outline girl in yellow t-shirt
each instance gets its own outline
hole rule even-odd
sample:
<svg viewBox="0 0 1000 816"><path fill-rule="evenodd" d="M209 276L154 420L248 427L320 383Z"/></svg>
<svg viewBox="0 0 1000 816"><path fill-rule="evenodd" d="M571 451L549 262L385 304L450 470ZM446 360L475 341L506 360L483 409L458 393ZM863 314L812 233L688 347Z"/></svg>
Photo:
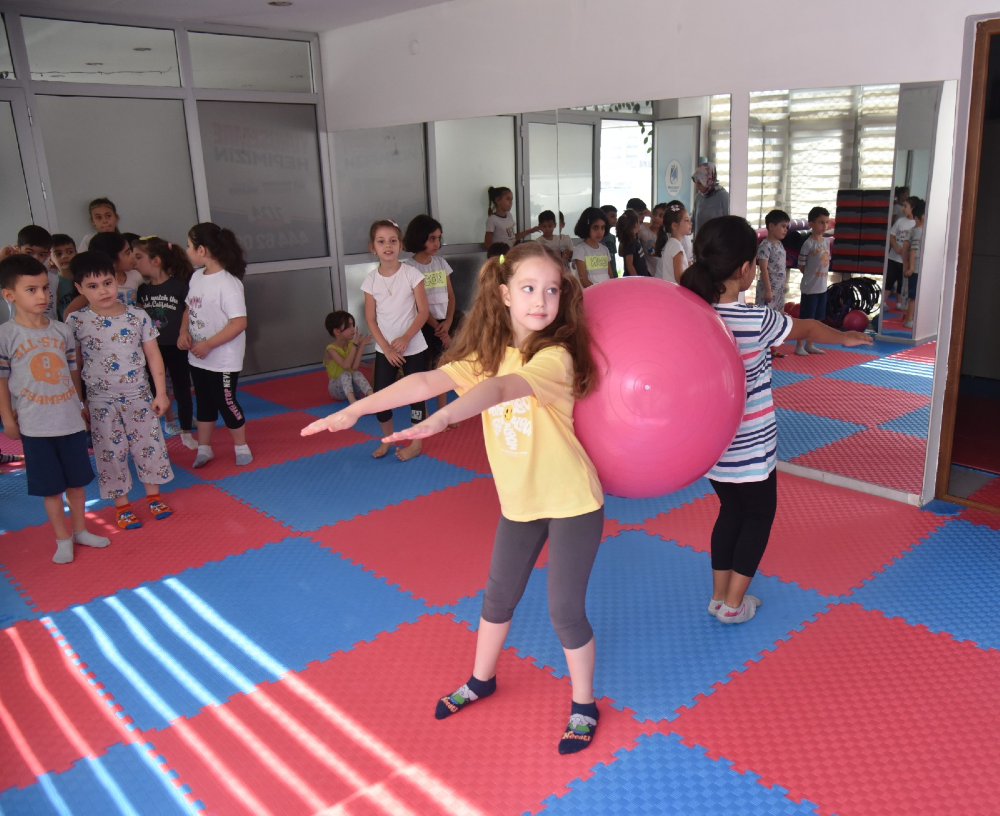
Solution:
<svg viewBox="0 0 1000 816"><path fill-rule="evenodd" d="M559 753L574 753L589 746L595 734L599 714L593 697L594 637L585 610L586 589L603 530L603 492L594 467L573 432L573 402L595 388L598 374L582 309L582 288L553 251L530 241L485 264L479 274L478 293L467 320L436 371L413 374L302 430L303 435L349 428L363 415L390 409L455 389L461 397L419 424L386 438L386 442L423 438L445 430L449 424L482 413L485 441L502 509L483 603L473 673L465 684L437 702L436 717L442 719L496 691L496 666L514 611L545 541L549 544L548 583L550 615L564 650L573 686L570 720L558 744Z"/></svg>

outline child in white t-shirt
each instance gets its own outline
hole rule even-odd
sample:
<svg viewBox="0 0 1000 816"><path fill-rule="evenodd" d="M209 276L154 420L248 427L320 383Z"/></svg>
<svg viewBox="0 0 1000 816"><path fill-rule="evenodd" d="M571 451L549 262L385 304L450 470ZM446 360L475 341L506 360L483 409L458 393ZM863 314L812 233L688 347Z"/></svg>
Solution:
<svg viewBox="0 0 1000 816"><path fill-rule="evenodd" d="M537 226L517 233L515 222L511 210L513 206L513 194L509 187L488 187L488 215L485 226L484 247L488 250L491 244L501 242L512 246L524 237L541 230Z"/></svg>
<svg viewBox="0 0 1000 816"><path fill-rule="evenodd" d="M246 260L242 248L233 232L210 222L196 224L188 233L187 254L196 270L190 279L177 347L188 352L191 379L195 389L198 447L193 467L201 468L214 458L211 441L216 420L220 413L233 438L236 465L242 466L252 463L253 456L246 442L246 418L236 396L239 375L243 366L246 342L247 313L242 280L246 270Z"/></svg>
<svg viewBox="0 0 1000 816"><path fill-rule="evenodd" d="M544 210L539 214L538 225L543 234L534 240L551 249L562 258L566 265L567 269L570 269L570 262L573 254L574 246L571 236L561 234L555 235L556 223L556 217L552 210Z"/></svg>
<svg viewBox="0 0 1000 816"><path fill-rule="evenodd" d="M689 244L685 239L692 232L692 220L689 213L681 202L675 200L666 205L656 244L656 253L659 257L658 276L665 280L680 283L684 271L692 262L688 249Z"/></svg>
<svg viewBox="0 0 1000 816"><path fill-rule="evenodd" d="M427 371L427 343L421 331L429 316L429 311L424 276L415 266L398 261L402 234L397 224L390 220L378 220L370 228L369 250L377 257L379 265L365 276L361 286L365 296L365 315L367 324L377 346L374 370L374 390L379 391L395 382L401 368L404 375ZM397 450L397 458L405 462L421 452L421 439L415 439L404 448ZM388 410L376 413L385 440L393 434L392 411ZM425 402L411 404L411 424L419 424L426 415ZM373 453L373 458L383 458L392 446L384 440Z"/></svg>
<svg viewBox="0 0 1000 816"><path fill-rule="evenodd" d="M442 224L430 216L422 214L413 218L408 225L403 238L403 249L414 254L407 263L423 274L429 314L421 330L427 345L428 367L433 370L444 351L448 349L463 317L456 307L456 296L451 282L452 268L445 259L438 257L442 239ZM440 411L447 403L447 393L437 396L437 407Z"/></svg>
<svg viewBox="0 0 1000 816"><path fill-rule="evenodd" d="M582 286L587 287L609 279L611 259L603 240L607 226L607 217L603 211L593 206L584 210L575 226L574 232L582 241L575 247L571 258L573 267Z"/></svg>
<svg viewBox="0 0 1000 816"><path fill-rule="evenodd" d="M115 205L109 198L101 197L93 200L89 203L88 210L91 224L95 230L90 232L81 239L79 246L79 251L86 251L90 248L89 244L93 237L100 233L113 232L118 232L118 226L120 219Z"/></svg>

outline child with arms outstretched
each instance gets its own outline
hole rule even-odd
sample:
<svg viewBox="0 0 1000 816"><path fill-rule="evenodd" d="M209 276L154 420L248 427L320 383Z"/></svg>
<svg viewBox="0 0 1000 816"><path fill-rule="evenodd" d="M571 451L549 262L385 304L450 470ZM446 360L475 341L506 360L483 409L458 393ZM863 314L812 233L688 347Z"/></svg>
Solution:
<svg viewBox="0 0 1000 816"><path fill-rule="evenodd" d="M417 426L393 435L388 441L422 438L444 430L449 424L482 413L487 450L502 508L481 615L473 673L466 683L437 702L436 718L445 718L496 691L496 668L513 612L524 591L533 566L547 539L549 548L548 579L551 618L564 650L573 686L570 719L559 743L559 753L574 753L591 745L599 715L593 695L594 635L585 613L586 588L603 530L603 492L594 467L573 432L573 405L596 386L597 371L583 314L582 286L566 269L562 259L540 244L530 241L514 248L502 258L490 258L479 273L478 290L469 318L437 370L410 376L302 430L304 435L350 428L361 416L403 405L455 388L461 396Z"/></svg>

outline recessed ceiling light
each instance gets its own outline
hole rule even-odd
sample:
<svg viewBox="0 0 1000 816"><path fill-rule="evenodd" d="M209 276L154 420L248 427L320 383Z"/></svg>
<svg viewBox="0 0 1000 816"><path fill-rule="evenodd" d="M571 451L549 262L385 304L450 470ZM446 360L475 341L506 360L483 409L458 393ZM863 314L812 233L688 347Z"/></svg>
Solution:
<svg viewBox="0 0 1000 816"><path fill-rule="evenodd" d="M287 7L292 5L291 0L268 0L268 5L278 7Z"/></svg>
<svg viewBox="0 0 1000 816"><path fill-rule="evenodd" d="M102 66L105 64L102 62L86 62L85 65L90 66Z"/></svg>
<svg viewBox="0 0 1000 816"><path fill-rule="evenodd" d="M152 50L150 47L135 47L132 51L139 52L148 52Z"/></svg>

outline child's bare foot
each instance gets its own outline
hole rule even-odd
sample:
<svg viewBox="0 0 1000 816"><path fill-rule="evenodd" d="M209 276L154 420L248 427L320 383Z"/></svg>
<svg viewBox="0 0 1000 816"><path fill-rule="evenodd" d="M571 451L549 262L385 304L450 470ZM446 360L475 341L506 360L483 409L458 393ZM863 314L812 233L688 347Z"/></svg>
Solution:
<svg viewBox="0 0 1000 816"><path fill-rule="evenodd" d="M407 461L419 455L421 451L421 444L420 440L414 440L406 447L397 449L396 456L401 461Z"/></svg>
<svg viewBox="0 0 1000 816"><path fill-rule="evenodd" d="M352 392L351 394L347 395L346 399L349 404L353 404L356 402L356 398Z"/></svg>
<svg viewBox="0 0 1000 816"><path fill-rule="evenodd" d="M382 458L387 455L391 447L391 444L383 442L375 450L372 454L373 458Z"/></svg>

